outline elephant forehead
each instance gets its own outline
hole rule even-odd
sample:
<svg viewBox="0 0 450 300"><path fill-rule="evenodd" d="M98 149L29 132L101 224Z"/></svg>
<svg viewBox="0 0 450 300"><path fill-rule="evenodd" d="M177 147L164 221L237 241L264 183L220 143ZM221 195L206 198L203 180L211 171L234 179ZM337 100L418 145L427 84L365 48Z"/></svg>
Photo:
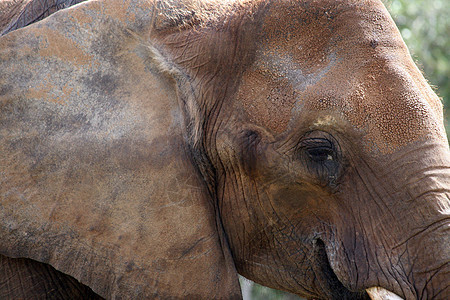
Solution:
<svg viewBox="0 0 450 300"><path fill-rule="evenodd" d="M258 53L259 58L255 63L252 69L248 70L243 76L238 95L239 101L243 106L248 118L253 122L266 126L275 133L280 133L286 130L288 125L293 117L292 112L304 105L304 101L299 101L299 96L303 93L311 86L317 85L326 75L336 63L336 58L334 52L325 58L313 69L305 67L300 63L294 59L290 53L273 52L266 49Z"/></svg>
<svg viewBox="0 0 450 300"><path fill-rule="evenodd" d="M355 67L349 70L344 62L339 64L328 73L325 79L314 85L309 86L304 92L298 94L297 101L303 105L296 104L301 110L291 114L291 118L301 118L310 112L316 112L319 116L314 127L318 128L329 127L334 127L343 132L348 124L364 136L364 142L368 148L386 154L397 150L401 147L418 140L426 138L440 139L440 141L446 143L442 117L442 106L439 100L418 71L416 77L402 66L397 66L397 60L379 66L360 70ZM335 122L321 122L327 115L338 116L331 119Z"/></svg>
<svg viewBox="0 0 450 300"><path fill-rule="evenodd" d="M266 128L277 134L300 127L351 126L362 132L369 147L387 153L425 136L439 137L445 141L442 117L442 105L413 62L391 18L380 2L364 1L364 5L345 5L345 1L341 3L322 1L325 5L316 7L300 5L271 8L263 23L261 36L253 65L243 75L237 96L248 120ZM310 115L316 115L316 120L311 122Z"/></svg>

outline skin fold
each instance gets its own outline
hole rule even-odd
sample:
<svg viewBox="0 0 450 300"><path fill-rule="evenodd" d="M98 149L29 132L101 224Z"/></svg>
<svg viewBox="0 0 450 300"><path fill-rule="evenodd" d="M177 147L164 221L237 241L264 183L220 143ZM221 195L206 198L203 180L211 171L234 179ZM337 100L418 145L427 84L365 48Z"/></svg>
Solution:
<svg viewBox="0 0 450 300"><path fill-rule="evenodd" d="M37 1L2 3L7 13L1 16L0 59L0 278L0 298L125 299L155 298L168 299L241 299L237 273L261 284L312 299L370 299L392 292L404 299L449 299L450 219L450 152L443 124L442 103L417 69L392 19L380 1L331 0L209 1L95 0L64 9L80 1L46 3L39 11L62 10L40 20Z"/></svg>
<svg viewBox="0 0 450 300"><path fill-rule="evenodd" d="M57 11L71 6L84 1L85 0L2 0L0 3L0 10L2 13L0 19L0 35L3 35L11 31L24 27L47 17Z"/></svg>

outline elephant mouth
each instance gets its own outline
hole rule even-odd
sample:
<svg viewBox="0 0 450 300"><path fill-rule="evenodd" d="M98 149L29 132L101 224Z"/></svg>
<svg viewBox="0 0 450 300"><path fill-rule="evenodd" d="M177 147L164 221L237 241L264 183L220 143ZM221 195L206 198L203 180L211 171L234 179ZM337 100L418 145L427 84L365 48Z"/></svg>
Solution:
<svg viewBox="0 0 450 300"><path fill-rule="evenodd" d="M352 291L345 287L343 283L339 280L332 268L327 255L324 242L320 239L317 239L315 243L317 248L316 253L319 263L319 271L321 275L323 284L327 287L323 290L328 290L328 294L325 298L330 299L367 300L371 299L366 291Z"/></svg>
<svg viewBox="0 0 450 300"><path fill-rule="evenodd" d="M332 268L327 255L324 242L320 239L316 240L317 251L317 255L320 262L320 271L323 275L326 282L327 287L330 292L327 298L332 299L367 300L399 300L403 299L395 294L381 287L372 287L365 290L359 291L352 291L345 287L343 283L339 280Z"/></svg>

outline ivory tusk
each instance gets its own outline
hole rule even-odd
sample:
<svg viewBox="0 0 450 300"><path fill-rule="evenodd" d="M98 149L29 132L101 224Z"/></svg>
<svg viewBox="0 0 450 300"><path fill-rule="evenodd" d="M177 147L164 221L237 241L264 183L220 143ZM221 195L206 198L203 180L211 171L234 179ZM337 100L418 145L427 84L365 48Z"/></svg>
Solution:
<svg viewBox="0 0 450 300"><path fill-rule="evenodd" d="M366 289L366 291L371 299L374 300L402 300L404 299L400 297L394 293L387 290L383 288L379 287L374 287Z"/></svg>

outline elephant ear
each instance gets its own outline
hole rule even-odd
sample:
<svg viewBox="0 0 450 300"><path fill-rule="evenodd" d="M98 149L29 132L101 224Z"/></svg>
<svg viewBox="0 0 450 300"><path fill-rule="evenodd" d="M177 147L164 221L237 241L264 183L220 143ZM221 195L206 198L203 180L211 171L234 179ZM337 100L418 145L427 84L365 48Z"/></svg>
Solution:
<svg viewBox="0 0 450 300"><path fill-rule="evenodd" d="M3 12L0 16L0 36L12 31L29 25L45 18L59 10L63 9L84 1L86 0L7 0L0 4L0 11Z"/></svg>
<svg viewBox="0 0 450 300"><path fill-rule="evenodd" d="M75 278L105 298L138 298L159 297L232 298L240 296L238 279L208 188L193 161L186 131L189 96L180 101L180 86L171 74L170 59L157 51L159 41L151 36L155 12L149 1L109 1L87 2L57 13L24 29L11 32L0 38L0 254L10 257L22 257L49 264L58 270Z"/></svg>

